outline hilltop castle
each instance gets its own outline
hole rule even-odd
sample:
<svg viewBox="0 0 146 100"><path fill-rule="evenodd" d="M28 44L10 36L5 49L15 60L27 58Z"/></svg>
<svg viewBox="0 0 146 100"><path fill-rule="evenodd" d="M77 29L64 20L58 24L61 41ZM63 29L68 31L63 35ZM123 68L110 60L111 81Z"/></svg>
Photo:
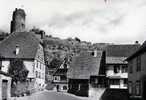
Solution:
<svg viewBox="0 0 146 100"><path fill-rule="evenodd" d="M11 30L10 28L11 32L10 30L11 33L16 32L24 32L25 30L25 17L26 15L24 10L22 9L17 9L17 7L13 13L11 24L11 28L10 26Z"/></svg>

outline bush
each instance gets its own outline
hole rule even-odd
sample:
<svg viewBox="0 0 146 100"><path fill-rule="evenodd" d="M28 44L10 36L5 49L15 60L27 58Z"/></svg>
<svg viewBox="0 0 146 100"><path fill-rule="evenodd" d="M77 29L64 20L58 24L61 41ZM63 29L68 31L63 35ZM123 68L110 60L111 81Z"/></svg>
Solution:
<svg viewBox="0 0 146 100"><path fill-rule="evenodd" d="M27 70L25 64L24 66L23 60L19 59L15 59L11 61L10 60L10 65L8 71L8 72L12 77L12 82L13 82L17 83L18 81L21 82L25 82L27 80L27 76L29 71Z"/></svg>
<svg viewBox="0 0 146 100"><path fill-rule="evenodd" d="M52 83L48 83L46 87L47 90L53 90L54 86Z"/></svg>
<svg viewBox="0 0 146 100"><path fill-rule="evenodd" d="M29 90L27 90L26 93L27 96L31 95L31 91Z"/></svg>

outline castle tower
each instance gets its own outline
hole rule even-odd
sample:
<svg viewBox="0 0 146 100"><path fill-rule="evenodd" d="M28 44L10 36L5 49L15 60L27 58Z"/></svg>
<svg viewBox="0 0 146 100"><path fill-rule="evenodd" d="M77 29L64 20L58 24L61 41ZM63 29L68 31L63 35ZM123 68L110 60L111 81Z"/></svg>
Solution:
<svg viewBox="0 0 146 100"><path fill-rule="evenodd" d="M11 24L11 30L10 28L11 32L11 33L16 32L21 32L25 31L25 17L26 15L23 9L17 9L17 7L13 13Z"/></svg>

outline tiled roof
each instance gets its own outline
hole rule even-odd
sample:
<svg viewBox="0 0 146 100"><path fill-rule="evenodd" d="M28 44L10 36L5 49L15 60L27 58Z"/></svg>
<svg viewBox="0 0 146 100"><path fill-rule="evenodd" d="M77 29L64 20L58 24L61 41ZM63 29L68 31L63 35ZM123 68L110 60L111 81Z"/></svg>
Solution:
<svg viewBox="0 0 146 100"><path fill-rule="evenodd" d="M146 41L144 41L144 42L139 48L139 49L129 56L126 60L129 60L142 53L146 51Z"/></svg>
<svg viewBox="0 0 146 100"><path fill-rule="evenodd" d="M98 76L99 74L100 67L102 55L103 52L101 51L99 51L97 52L98 56L96 57L92 57L94 56L90 54L89 56L89 52L85 52L80 54L79 56L73 57L70 67L68 70L67 75L68 78L75 79L89 79L91 75L92 76Z"/></svg>
<svg viewBox="0 0 146 100"><path fill-rule="evenodd" d="M111 45L107 46L105 52L106 50L106 56L109 57L128 57L129 56L137 50L140 46L139 44L135 44L131 45L133 44L129 45L128 44L126 45Z"/></svg>
<svg viewBox="0 0 146 100"><path fill-rule="evenodd" d="M0 56L3 58L15 58L30 59L34 59L36 55L37 50L40 42L38 38L36 37L34 33L28 32L18 32L14 33L11 33L5 40L0 43ZM17 45L20 49L19 53L16 56L15 51L16 51L16 47Z"/></svg>
<svg viewBox="0 0 146 100"><path fill-rule="evenodd" d="M127 64L126 60L125 62L126 57L106 57L106 64Z"/></svg>

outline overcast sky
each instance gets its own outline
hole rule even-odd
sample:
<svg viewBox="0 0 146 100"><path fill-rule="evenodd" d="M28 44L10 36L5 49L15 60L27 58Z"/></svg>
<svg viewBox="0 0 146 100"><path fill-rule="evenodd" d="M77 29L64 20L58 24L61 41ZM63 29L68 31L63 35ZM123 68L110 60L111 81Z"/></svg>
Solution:
<svg viewBox="0 0 146 100"><path fill-rule="evenodd" d="M99 42L122 43L133 43L137 40L141 43L146 40L146 0L108 0L105 4L104 0L0 0L0 30L3 30L9 32L10 28L10 22L12 17L12 13L15 8L23 8L27 14L26 19L26 25L29 29L35 26L45 30L46 34L56 36L62 38L74 37L78 37L82 40L93 42Z"/></svg>

